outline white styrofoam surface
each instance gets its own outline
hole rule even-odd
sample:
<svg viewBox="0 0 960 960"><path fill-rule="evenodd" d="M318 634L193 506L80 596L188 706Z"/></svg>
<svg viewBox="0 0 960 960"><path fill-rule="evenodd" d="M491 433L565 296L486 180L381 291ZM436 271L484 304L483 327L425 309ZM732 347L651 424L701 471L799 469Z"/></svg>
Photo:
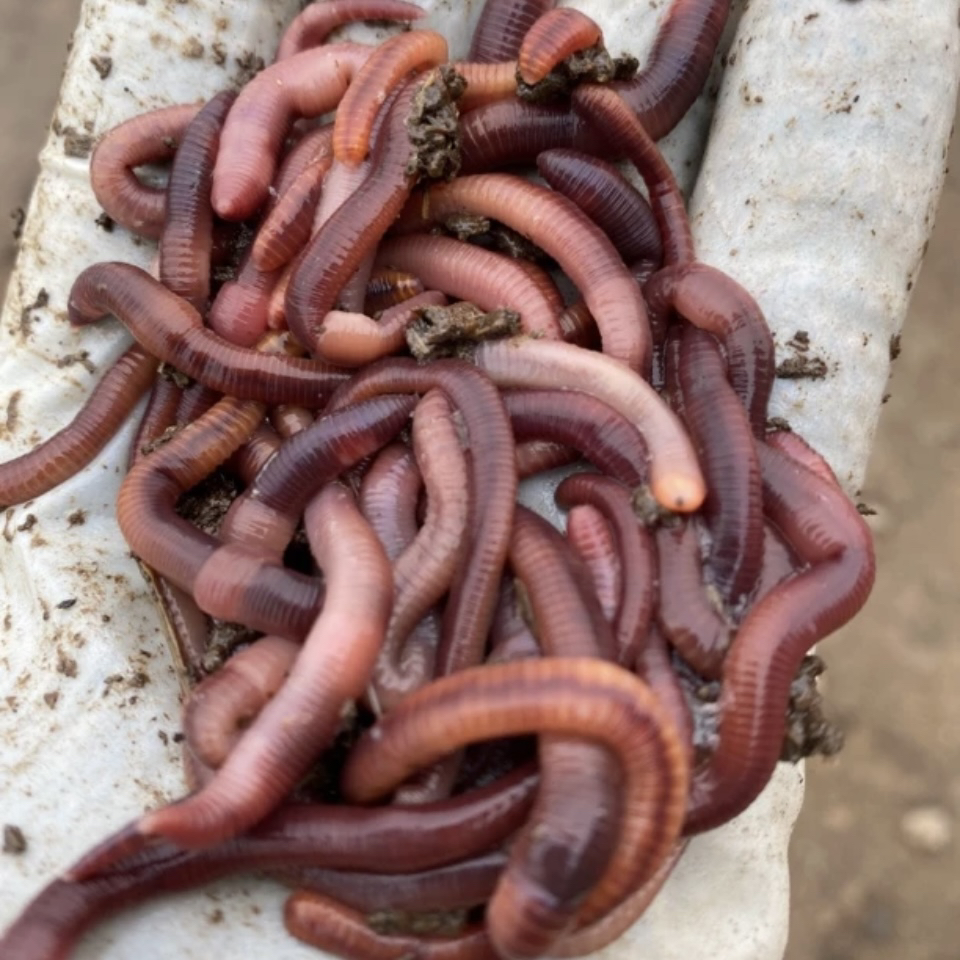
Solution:
<svg viewBox="0 0 960 960"><path fill-rule="evenodd" d="M735 60L720 94L721 111L694 200L695 230L703 258L731 271L755 293L783 343L799 328L834 365L826 382L777 388L777 409L818 443L854 488L862 475L887 370L887 340L906 314L906 276L914 276L940 186L957 70L957 0L902 0L894 4L752 0L741 24ZM0 857L0 928L48 880L105 833L183 790L177 750L178 692L157 612L113 522L113 503L130 435L130 426L85 473L37 502L6 512L0 551L0 822L20 825L29 843L25 855ZM236 57L270 55L281 24L300 6L297 0L136 0L86 0L59 106L23 237L23 249L0 325L0 458L21 452L63 424L126 341L111 322L75 334L65 323L66 296L74 276L88 263L113 258L146 264L152 250L94 226L98 211L86 182L86 161L64 155L64 134L94 135L146 108L210 96L242 71ZM788 902L787 841L803 795L801 771L783 767L757 804L729 827L694 841L667 887L641 923L607 954L656 960L709 955L721 960L777 960L786 942ZM81 958L201 958L212 949L291 960L317 955L282 933L282 889L258 880L243 878L142 907L96 929L76 955ZM614 53L625 47L642 56L667 6L602 0L576 4L600 19ZM442 25L455 56L464 52L480 3L436 0L428 25ZM690 181L709 102L671 140L671 162ZM113 72L102 81L89 58L111 56ZM84 349L95 369L57 362ZM28 310L43 288L49 305Z"/></svg>

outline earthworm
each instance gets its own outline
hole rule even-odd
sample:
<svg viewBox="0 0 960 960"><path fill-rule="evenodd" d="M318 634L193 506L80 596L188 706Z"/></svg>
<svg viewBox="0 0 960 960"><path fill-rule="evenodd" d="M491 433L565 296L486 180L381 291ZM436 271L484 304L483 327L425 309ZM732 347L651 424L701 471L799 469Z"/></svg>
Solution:
<svg viewBox="0 0 960 960"><path fill-rule="evenodd" d="M272 408L269 412L269 420L276 431L283 439L288 439L301 432L312 427L316 419L313 411L293 405L279 405Z"/></svg>
<svg viewBox="0 0 960 960"><path fill-rule="evenodd" d="M648 451L642 436L630 422L604 402L586 393L560 390L515 390L504 393L504 401L516 440L541 439L552 441L576 450L604 472L630 486L639 486L648 480Z"/></svg>
<svg viewBox="0 0 960 960"><path fill-rule="evenodd" d="M779 534L768 523L764 523L763 561L753 597L752 602L758 602L783 580L797 572L798 565L790 549Z"/></svg>
<svg viewBox="0 0 960 960"><path fill-rule="evenodd" d="M674 0L659 30L645 67L631 80L611 85L625 100L654 141L659 140L672 130L692 105L704 87L730 11L730 0Z"/></svg>
<svg viewBox="0 0 960 960"><path fill-rule="evenodd" d="M553 7L556 0L486 0L473 34L469 56L469 60L481 63L495 63L517 59L523 39L536 20Z"/></svg>
<svg viewBox="0 0 960 960"><path fill-rule="evenodd" d="M152 387L145 411L135 433L128 460L128 468L141 458L164 433L176 423L177 409L182 389L168 377L155 375L151 385Z"/></svg>
<svg viewBox="0 0 960 960"><path fill-rule="evenodd" d="M780 752L790 685L806 652L815 642L843 625L864 603L874 580L875 561L869 529L843 491L773 448L758 443L766 513L807 568L775 588L749 610L724 661L718 745L709 762L696 773L684 829L689 835L721 824L745 809L769 780Z"/></svg>
<svg viewBox="0 0 960 960"><path fill-rule="evenodd" d="M332 142L333 128L332 123L322 123L305 132L288 150L279 163L267 207L268 212L279 200L307 168L319 163L332 156Z"/></svg>
<svg viewBox="0 0 960 960"><path fill-rule="evenodd" d="M429 306L445 306L448 301L446 296L438 290L428 290L386 309L377 321L362 313L333 310L326 314L315 349L325 360L343 367L357 368L399 351L406 345L406 329L418 318L420 309Z"/></svg>
<svg viewBox="0 0 960 960"><path fill-rule="evenodd" d="M483 105L513 97L517 87L516 61L508 61L493 63L480 63L469 61L456 61L452 66L466 81L466 89L458 101L458 107L461 112L466 113Z"/></svg>
<svg viewBox="0 0 960 960"><path fill-rule="evenodd" d="M210 291L210 270L213 241L213 212L210 199L213 166L219 145L220 133L226 116L235 99L234 92L222 92L211 99L188 125L173 160L167 186L166 218L159 244L159 281L174 293L183 297L201 314L206 310Z"/></svg>
<svg viewBox="0 0 960 960"><path fill-rule="evenodd" d="M617 550L617 546L609 525L601 512L591 505L585 503L571 508L568 512L566 534L572 549L590 572L594 591L605 618L611 623L615 620L623 596L623 570Z"/></svg>
<svg viewBox="0 0 960 960"><path fill-rule="evenodd" d="M485 311L506 307L518 312L524 333L556 339L562 334L557 319L563 308L563 302L549 275L538 267L448 237L423 235L394 238L382 244L377 254L376 264L393 267L414 274L429 288L442 291L457 299L473 303Z"/></svg>
<svg viewBox="0 0 960 960"><path fill-rule="evenodd" d="M286 28L281 38L276 55L275 61L284 60L309 48L323 45L331 33L339 27L351 22L371 20L386 20L407 22L419 19L425 15L425 11L417 5L399 0L327 0L327 2L310 4L295 17Z"/></svg>
<svg viewBox="0 0 960 960"><path fill-rule="evenodd" d="M688 513L697 510L705 499L706 487L693 448L682 425L649 384L637 374L612 358L565 343L518 338L513 340L484 343L478 346L473 361L500 387L546 388L580 390L601 400L632 422L642 434L650 453L650 480L652 492L658 503L670 510Z"/></svg>
<svg viewBox="0 0 960 960"><path fill-rule="evenodd" d="M418 769L469 742L530 732L578 737L603 744L617 755L622 767L624 812L619 842L607 871L577 913L581 923L590 924L656 871L678 836L685 809L689 774L682 744L649 689L630 673L600 659L545 658L463 670L415 691L358 741L344 769L342 784L345 795L357 802L373 802ZM498 896L496 892L488 912L488 923ZM497 908L509 912L509 902Z"/></svg>
<svg viewBox="0 0 960 960"><path fill-rule="evenodd" d="M512 431L499 393L488 378L465 362L446 360L420 366L411 360L393 359L376 362L353 377L331 400L328 410L337 410L381 393L424 392L434 388L441 389L459 412L465 426L471 450L478 452L470 458L471 482L475 499L465 563L456 577L445 609L444 636L438 656L438 673L445 674L480 662L495 604L497 587L508 547L517 487Z"/></svg>
<svg viewBox="0 0 960 960"><path fill-rule="evenodd" d="M728 377L737 395L748 412L755 436L762 438L765 433L767 409L775 368L774 347L771 333L758 304L736 281L717 269L698 261L661 270L646 283L644 290L652 315L662 316L670 309L675 310L691 323L714 334L722 340L727 359Z"/></svg>
<svg viewBox="0 0 960 960"><path fill-rule="evenodd" d="M417 535L417 506L422 484L422 477L412 450L403 444L394 443L381 450L364 476L361 484L360 501L361 511L376 532L391 562L395 562Z"/></svg>
<svg viewBox="0 0 960 960"><path fill-rule="evenodd" d="M654 622L649 629L634 666L635 673L651 688L679 733L691 765L694 761L694 721L687 698L672 660L668 644L658 625Z"/></svg>
<svg viewBox="0 0 960 960"><path fill-rule="evenodd" d="M661 581L660 601L657 615L658 623L669 642L700 675L708 679L718 679L730 641L732 629L721 609L722 603L706 591L701 564L700 538L695 519L660 526L655 534Z"/></svg>
<svg viewBox="0 0 960 960"><path fill-rule="evenodd" d="M395 701L432 678L436 649L406 642L412 630L447 591L462 557L466 536L470 498L467 465L460 443L452 408L443 393L431 390L418 404L413 417L413 442L416 458L426 490L427 509L425 519L414 540L395 561L393 570L394 602L385 639L374 669L373 684L379 705L383 711L391 709Z"/></svg>
<svg viewBox="0 0 960 960"><path fill-rule="evenodd" d="M524 479L546 471L577 462L580 458L576 451L562 445L548 441L529 440L516 443L515 461L518 478Z"/></svg>
<svg viewBox="0 0 960 960"><path fill-rule="evenodd" d="M574 8L561 8L548 11L538 18L524 36L517 58L517 73L526 84L533 85L541 81L558 65L574 53L594 46L602 40L601 28L592 19Z"/></svg>
<svg viewBox="0 0 960 960"><path fill-rule="evenodd" d="M91 392L80 411L68 425L29 451L0 465L0 505L6 507L22 503L55 488L91 463L131 413L139 400L149 389L156 375L157 360L137 345L127 349L111 366Z"/></svg>
<svg viewBox="0 0 960 960"><path fill-rule="evenodd" d="M599 350L600 344L600 336L595 322L582 298L569 306L560 314L558 320L564 341L591 350Z"/></svg>
<svg viewBox="0 0 960 960"><path fill-rule="evenodd" d="M657 595L656 582L656 564L651 537L640 524L632 508L629 490L611 478L587 473L574 475L564 480L556 490L555 498L558 505L566 509L585 503L597 508L610 524L615 538L623 573L624 591L615 622L616 661L631 668L644 644Z"/></svg>
<svg viewBox="0 0 960 960"><path fill-rule="evenodd" d="M268 330L270 299L282 276L281 269L265 270L253 259L252 247L244 253L236 276L222 284L210 307L206 320L209 327L224 340L241 347L253 347Z"/></svg>
<svg viewBox="0 0 960 960"><path fill-rule="evenodd" d="M839 485L836 475L824 457L815 450L798 434L785 430L779 430L766 434L765 442L770 446L789 457L819 476L824 481Z"/></svg>
<svg viewBox="0 0 960 960"><path fill-rule="evenodd" d="M204 106L200 103L167 107L148 112L121 123L106 133L94 149L90 163L91 186L98 202L110 218L131 231L151 239L158 239L163 229L166 212L166 190L144 185L133 172L137 167L170 159L176 152L178 144L189 124Z"/></svg>
<svg viewBox="0 0 960 960"><path fill-rule="evenodd" d="M380 44L360 68L344 94L338 107L334 123L333 144L334 156L337 161L355 167L366 158L376 115L387 97L408 74L438 66L447 60L447 41L441 34L427 30L416 30L392 37Z"/></svg>
<svg viewBox="0 0 960 960"><path fill-rule="evenodd" d="M249 485L280 448L282 440L275 430L266 423L261 423L242 446L236 452L229 461L229 469L236 474L244 485Z"/></svg>
<svg viewBox="0 0 960 960"><path fill-rule="evenodd" d="M152 582L160 603L161 611L173 641L170 645L174 658L174 664L182 687L185 691L187 681L204 675L204 663L209 644L209 620L198 607L190 594L165 578L147 570L148 582Z"/></svg>
<svg viewBox="0 0 960 960"><path fill-rule="evenodd" d="M176 419L178 423L189 423L199 418L210 409L222 397L216 392L199 383L191 383L182 390L179 400ZM260 349L265 349L262 345Z"/></svg>
<svg viewBox="0 0 960 960"><path fill-rule="evenodd" d="M276 636L265 636L232 656L217 671L200 682L190 693L183 711L183 728L188 744L198 759L215 770L224 763L245 729L277 691L287 677L301 645Z"/></svg>
<svg viewBox="0 0 960 960"><path fill-rule="evenodd" d="M352 80L374 48L356 44L342 43L301 52L266 68L244 87L231 110L222 132L220 150L214 172L212 200L215 211L226 220L242 220L252 215L266 199L282 143L292 121L297 117L314 117L335 109Z"/></svg>
<svg viewBox="0 0 960 960"><path fill-rule="evenodd" d="M509 862L488 910L488 933L500 955L514 957L538 957L547 952L571 921L583 898L604 873L618 837L621 814L619 772L614 757L599 745L570 737L546 735L539 738L541 781L531 817L511 849ZM521 507L517 509L509 557L514 573L525 586L543 653L547 656L611 657L614 652L613 636L592 592L581 589L582 576L562 536L541 518Z"/></svg>
<svg viewBox="0 0 960 960"><path fill-rule="evenodd" d="M635 370L647 370L651 359L651 344L646 309L638 287L606 235L574 204L560 195L515 176L502 174L461 177L450 183L434 185L406 211L410 226L432 221L441 221L452 214L467 212L495 219L515 229L552 256L579 289L600 331L604 352Z"/></svg>
<svg viewBox="0 0 960 960"><path fill-rule="evenodd" d="M658 267L662 261L663 250L655 218L646 199L612 164L593 156L572 150L553 149L541 152L536 159L538 171L551 187L569 198L606 232L626 264L639 260L649 261Z"/></svg>
<svg viewBox="0 0 960 960"><path fill-rule="evenodd" d="M420 279L409 273L387 268L381 268L374 271L367 285L364 310L371 315L378 313L424 292L425 288Z"/></svg>
<svg viewBox="0 0 960 960"><path fill-rule="evenodd" d="M282 800L336 733L343 708L365 689L387 625L393 595L391 566L377 538L359 512L351 494L338 483L326 485L306 508L305 523L310 546L325 577L326 595L321 614L307 636L287 678L274 697L268 701L217 772L214 780L199 792L179 802L144 815L137 823L137 831L149 837L161 837L185 848L204 849L242 833L263 818Z"/></svg>
<svg viewBox="0 0 960 960"><path fill-rule="evenodd" d="M762 564L763 521L760 472L751 425L746 411L725 376L725 365L717 342L712 335L691 326L684 331L680 349L679 379L683 394L684 418L690 430L707 483L708 492L704 505L705 516L711 539L709 558L710 577L724 599L735 608L754 587Z"/></svg>
<svg viewBox="0 0 960 960"><path fill-rule="evenodd" d="M75 282L70 294L69 315L74 326L89 323L111 313L124 323L147 351L196 380L225 395L271 403L292 403L310 407L322 406L336 385L345 380L345 375L322 363L277 353L262 353L232 344L202 326L202 318L190 305L167 290L139 267L116 262L93 265L83 271Z"/></svg>
<svg viewBox="0 0 960 960"><path fill-rule="evenodd" d="M584 121L593 125L602 137L617 146L638 171L646 184L662 242L664 263L668 265L689 262L694 258L693 242L683 197L673 173L651 137L623 99L610 88L597 85L580 85L572 95L573 108Z"/></svg>

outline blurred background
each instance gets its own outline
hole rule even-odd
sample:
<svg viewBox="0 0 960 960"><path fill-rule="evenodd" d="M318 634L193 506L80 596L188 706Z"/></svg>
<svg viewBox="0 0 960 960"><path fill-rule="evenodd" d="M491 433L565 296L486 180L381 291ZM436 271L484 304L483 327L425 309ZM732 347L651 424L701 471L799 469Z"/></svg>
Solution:
<svg viewBox="0 0 960 960"><path fill-rule="evenodd" d="M955 259L960 222L960 161L947 182L929 251L913 300L862 499L878 513L870 520L877 538L879 575L872 599L853 627L821 646L827 662L828 709L846 732L847 746L836 760L809 764L807 799L792 845L792 925L787 960L956 960L960 955L960 857L955 836L960 800L960 632L960 431L958 374L945 360L960 353L960 271ZM15 258L18 212L27 206L39 151L53 110L70 34L78 17L80 0L0 0L0 171L0 291L4 290Z"/></svg>

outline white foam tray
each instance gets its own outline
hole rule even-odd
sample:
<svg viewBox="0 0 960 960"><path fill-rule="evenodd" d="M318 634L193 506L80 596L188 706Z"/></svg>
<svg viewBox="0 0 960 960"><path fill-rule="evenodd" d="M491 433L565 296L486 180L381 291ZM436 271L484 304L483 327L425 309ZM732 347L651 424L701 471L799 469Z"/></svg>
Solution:
<svg viewBox="0 0 960 960"><path fill-rule="evenodd" d="M832 0L752 0L739 25L692 208L700 256L741 279L762 304L781 348L798 329L808 331L812 351L829 365L825 381L778 382L773 411L786 417L827 455L851 492L861 482L888 372L890 339L903 321L940 190L958 76L957 0L842 3ZM6 511L0 545L0 822L20 826L29 845L22 855L0 855L0 927L6 926L35 892L95 841L145 809L183 792L177 746L178 690L156 608L116 528L112 507L130 439L130 424L89 470L37 502ZM93 224L99 212L88 186L86 160L65 155L66 137L98 134L143 109L210 96L236 79L239 58L270 57L281 25L299 8L298 0L86 0L74 43L23 237L23 247L0 324L0 458L21 453L68 421L96 379L125 346L125 336L110 321L75 334L65 323L65 305L71 281L90 262L119 258L146 265L152 250ZM663 960L710 955L718 960L777 960L785 949L789 897L786 845L802 798L802 770L783 766L757 803L731 825L695 841L651 911L607 956ZM282 889L259 879L242 878L146 905L98 927L75 954L83 960L206 958L212 949L236 956L297 960L317 954L286 936L281 926ZM668 4L585 2L577 4L601 21L614 53L625 47L642 56ZM670 140L670 159L689 188L712 105L707 97ZM448 34L455 55L464 53L480 2L428 1L430 21ZM113 70L102 80L90 57L111 57ZM63 360L87 350L86 365ZM43 290L47 305L33 307Z"/></svg>

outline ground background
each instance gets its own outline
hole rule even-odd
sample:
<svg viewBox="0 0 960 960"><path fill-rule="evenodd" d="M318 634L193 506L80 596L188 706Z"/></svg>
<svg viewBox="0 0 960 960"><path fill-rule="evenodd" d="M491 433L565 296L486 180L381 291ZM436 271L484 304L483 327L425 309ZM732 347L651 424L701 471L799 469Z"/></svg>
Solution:
<svg viewBox="0 0 960 960"><path fill-rule="evenodd" d="M955 240L960 223L960 164L946 186L935 232L915 295L863 497L875 510L880 572L873 598L855 626L823 647L829 666L829 703L847 733L847 747L837 762L810 765L808 797L793 844L793 919L788 960L958 960L960 956L960 854L954 836L955 813L960 809L960 698L954 695L960 672L960 597L956 572L960 565L960 428L956 372L949 360L960 355L960 281ZM68 39L77 17L80 0L0 1L0 292L16 255L11 229L2 229L7 212L27 205L36 159L53 108Z"/></svg>

